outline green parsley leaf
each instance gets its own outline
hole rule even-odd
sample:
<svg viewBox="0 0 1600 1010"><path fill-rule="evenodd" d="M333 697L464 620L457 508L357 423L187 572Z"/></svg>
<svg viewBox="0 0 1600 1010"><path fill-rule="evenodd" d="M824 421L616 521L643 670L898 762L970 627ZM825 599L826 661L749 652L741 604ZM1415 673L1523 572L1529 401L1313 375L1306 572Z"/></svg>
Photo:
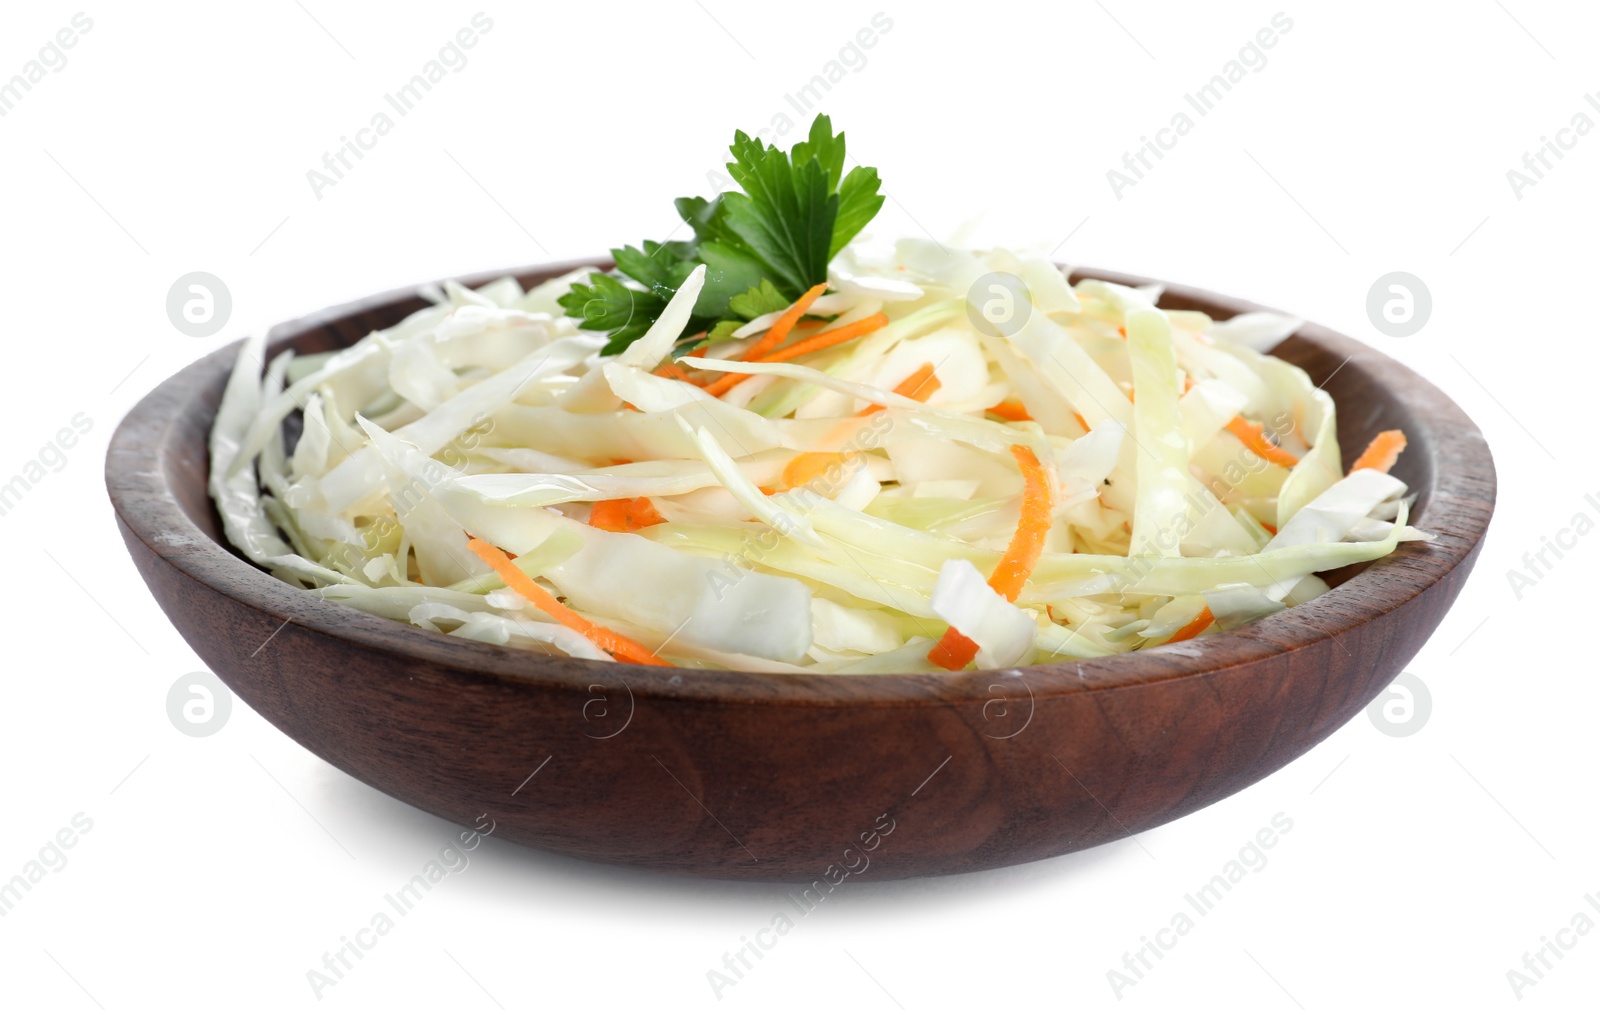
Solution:
<svg viewBox="0 0 1600 1010"><path fill-rule="evenodd" d="M699 246L698 257L707 267L706 284L697 303L697 311L713 318L726 318L729 313L729 303L733 297L759 284L766 274L766 268L759 260L735 247L721 243L710 243Z"/></svg>
<svg viewBox="0 0 1600 1010"><path fill-rule="evenodd" d="M798 165L805 161L815 160L828 172L828 188L831 193L838 189L846 152L844 133L833 135L831 127L831 121L827 116L819 115L813 122L807 140L797 143L793 149L791 158L794 164Z"/></svg>
<svg viewBox="0 0 1600 1010"><path fill-rule="evenodd" d="M645 286L668 301L695 268L694 251L688 243L670 243L664 244L646 240L642 250L630 246L611 250L617 271Z"/></svg>
<svg viewBox="0 0 1600 1010"><path fill-rule="evenodd" d="M768 266L768 276L791 300L825 277L839 197L829 191L829 171L813 157L796 163L778 149L746 136L738 131L732 150L736 159L726 167L745 192L722 193L720 219L746 249Z"/></svg>
<svg viewBox="0 0 1600 1010"><path fill-rule="evenodd" d="M616 353L646 332L693 269L702 263L707 269L705 284L696 303L690 332L706 332L709 339L724 339L747 320L787 306L809 288L826 281L828 264L870 221L884 203L876 170L857 166L845 175L846 147L844 133L834 134L829 117L817 116L807 136L787 153L736 130L728 171L740 188L711 199L688 197L675 201L679 215L695 234L692 241L660 243L645 241L642 248L627 246L613 250L616 272L576 286L559 300L568 316L579 319L581 328L610 332L604 354Z"/></svg>
<svg viewBox="0 0 1600 1010"><path fill-rule="evenodd" d="M707 343L720 343L733 339L733 334L745 323L737 319L726 319L716 323L707 334Z"/></svg>
<svg viewBox="0 0 1600 1010"><path fill-rule="evenodd" d="M839 206L829 252L830 261L874 218L886 200L878 193L880 182L876 169L859 166L849 172L839 189Z"/></svg>
<svg viewBox="0 0 1600 1010"><path fill-rule="evenodd" d="M557 300L568 316L579 320L580 329L610 332L610 337L601 354L618 353L647 331L666 306L666 300L657 293L628 287L616 275L591 274L589 284L574 283L570 291Z"/></svg>
<svg viewBox="0 0 1600 1010"><path fill-rule="evenodd" d="M737 318L726 318L714 324L707 334L707 342L718 343L733 339L733 334L747 322L768 313L785 310L793 301L784 295L768 280L762 279L759 284L729 299L728 310Z"/></svg>
<svg viewBox="0 0 1600 1010"><path fill-rule="evenodd" d="M747 322L768 313L785 310L793 302L777 290L770 281L763 279L758 286L730 299L730 310Z"/></svg>

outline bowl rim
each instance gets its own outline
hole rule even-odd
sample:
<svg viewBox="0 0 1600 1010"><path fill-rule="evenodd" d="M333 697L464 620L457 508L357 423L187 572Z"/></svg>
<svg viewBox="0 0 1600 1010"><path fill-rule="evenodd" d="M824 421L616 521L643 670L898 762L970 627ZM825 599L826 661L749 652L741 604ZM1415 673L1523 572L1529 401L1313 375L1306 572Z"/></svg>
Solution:
<svg viewBox="0 0 1600 1010"><path fill-rule="evenodd" d="M1305 323L1293 334L1345 359L1342 366L1376 384L1402 387L1411 413L1427 423L1408 433L1414 448L1451 465L1427 467L1426 495L1425 526L1439 539L1406 543L1316 599L1219 634L1097 659L950 673L806 674L674 669L540 655L508 646L457 639L359 610L279 581L200 529L183 510L168 478L168 461L181 415L220 391L244 341L234 341L185 366L145 395L120 422L108 445L105 474L113 510L124 532L182 577L261 614L281 629L289 625L402 660L515 686L585 690L620 680L634 698L823 706L843 705L926 706L1014 697L1009 685L1021 681L1030 697L1137 689L1184 677L1204 677L1266 658L1323 644L1418 597L1478 551L1493 511L1496 473L1486 440L1464 411L1436 386L1381 352L1317 324ZM313 330L328 328L348 318L415 299L421 285L407 285L280 323L269 330L266 355ZM1107 270L1074 267L1072 275L1134 286L1161 284L1164 299L1198 304L1219 319L1266 308L1242 299ZM609 267L606 259L581 259L466 275L455 279L471 288L511 275L526 285L585 267Z"/></svg>

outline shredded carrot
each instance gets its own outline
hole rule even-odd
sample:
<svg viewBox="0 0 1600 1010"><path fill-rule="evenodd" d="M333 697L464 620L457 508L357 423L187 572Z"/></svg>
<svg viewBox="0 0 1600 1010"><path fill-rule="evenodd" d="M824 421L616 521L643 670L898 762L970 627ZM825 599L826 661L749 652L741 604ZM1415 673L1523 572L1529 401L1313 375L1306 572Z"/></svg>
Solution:
<svg viewBox="0 0 1600 1010"><path fill-rule="evenodd" d="M506 584L559 623L583 635L600 648L618 658L646 665L669 666L673 664L656 656L639 642L590 621L565 606L518 567L497 547L476 538L469 538L468 547L496 572Z"/></svg>
<svg viewBox="0 0 1600 1010"><path fill-rule="evenodd" d="M1168 643L1184 641L1196 637L1213 623L1214 616L1207 605L1200 612L1196 617L1177 631L1167 641Z"/></svg>
<svg viewBox="0 0 1600 1010"><path fill-rule="evenodd" d="M1264 529L1271 534L1276 535L1278 531L1277 527L1273 525L1265 523L1259 523Z"/></svg>
<svg viewBox="0 0 1600 1010"><path fill-rule="evenodd" d="M798 357L823 350L876 331L889 323L887 316L880 312L852 323L822 332L758 359L763 362L783 362Z"/></svg>
<svg viewBox="0 0 1600 1010"><path fill-rule="evenodd" d="M922 365L919 369L896 386L894 392L924 402L941 388L942 384L935 374L935 366L930 362Z"/></svg>
<svg viewBox="0 0 1600 1010"><path fill-rule="evenodd" d="M670 361L663 364L654 370L653 374L657 376L675 379L699 386L703 386L705 381L691 376L682 366ZM708 345L702 344L683 356L694 358L705 357ZM703 333L692 339L699 339L703 337Z"/></svg>
<svg viewBox="0 0 1600 1010"><path fill-rule="evenodd" d="M729 372L722 375L704 387L705 392L714 397L719 397L735 386L752 377L750 374Z"/></svg>
<svg viewBox="0 0 1600 1010"><path fill-rule="evenodd" d="M590 526L612 532L633 532L665 521L648 497L596 501L591 511Z"/></svg>
<svg viewBox="0 0 1600 1010"><path fill-rule="evenodd" d="M850 324L820 333L754 360L765 363L778 363L822 350L875 331L888 323L887 317L881 312ZM712 396L721 396L730 389L753 376L747 373L727 373L705 387L705 391Z"/></svg>
<svg viewBox="0 0 1600 1010"><path fill-rule="evenodd" d="M1012 445L1011 452L1023 475L1025 484L1018 527L1007 549L989 581L991 586L1009 601L1014 602L1043 551L1046 537L1051 525L1053 504L1045 472L1031 449L1020 445Z"/></svg>
<svg viewBox="0 0 1600 1010"><path fill-rule="evenodd" d="M1374 437L1364 451L1351 466L1350 473L1362 469L1375 469L1386 474L1395 463L1407 445L1407 440L1403 431L1397 429L1382 431Z"/></svg>
<svg viewBox="0 0 1600 1010"><path fill-rule="evenodd" d="M895 387L892 392L924 403L941 388L942 384L935 374L934 364L926 363ZM883 405L873 404L858 412L857 416L867 416L885 409Z"/></svg>
<svg viewBox="0 0 1600 1010"><path fill-rule="evenodd" d="M952 671L960 670L972 662L976 655L978 645L951 626L928 654L929 661L945 669Z"/></svg>
<svg viewBox="0 0 1600 1010"><path fill-rule="evenodd" d="M1080 413L1073 411L1072 415L1074 418L1086 432L1091 430L1090 426Z"/></svg>
<svg viewBox="0 0 1600 1010"><path fill-rule="evenodd" d="M589 520L591 526L613 532L626 532L626 520L625 515L626 499L615 500L595 502L592 507Z"/></svg>
<svg viewBox="0 0 1600 1010"><path fill-rule="evenodd" d="M746 350L742 356L742 360L753 361L758 360L782 343L788 336L791 330L817 298L821 296L828 286L825 282L814 286L799 297L772 325L762 337Z"/></svg>
<svg viewBox="0 0 1600 1010"><path fill-rule="evenodd" d="M1010 602L1014 602L1041 556L1052 521L1053 504L1046 475L1034 452L1025 446L1013 445L1011 451L1025 480L1018 525L1012 539L988 581L991 588ZM961 670L975 658L977 644L951 626L927 656L931 661L948 670Z"/></svg>
<svg viewBox="0 0 1600 1010"><path fill-rule="evenodd" d="M851 458L843 453L801 453L785 465L781 477L782 487L791 488L802 488L836 467L843 467Z"/></svg>
<svg viewBox="0 0 1600 1010"><path fill-rule="evenodd" d="M1008 421L1019 422L1032 420L1024 405L1020 401L1012 399L1006 399L986 409L988 412Z"/></svg>
<svg viewBox="0 0 1600 1010"><path fill-rule="evenodd" d="M1252 453L1269 462L1292 469L1299 461L1297 457L1268 440L1263 434L1263 426L1250 422L1240 415L1229 422L1225 428L1243 443Z"/></svg>

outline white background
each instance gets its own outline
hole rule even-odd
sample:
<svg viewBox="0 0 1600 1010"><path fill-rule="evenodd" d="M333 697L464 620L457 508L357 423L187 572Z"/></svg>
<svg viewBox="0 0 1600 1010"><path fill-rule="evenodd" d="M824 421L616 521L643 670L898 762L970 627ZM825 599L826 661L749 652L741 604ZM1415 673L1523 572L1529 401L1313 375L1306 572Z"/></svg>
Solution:
<svg viewBox="0 0 1600 1010"><path fill-rule="evenodd" d="M481 9L474 4L267 0L249 4L106 4L68 57L0 120L0 274L6 289L0 483L21 471L78 411L94 429L0 523L5 592L0 879L17 872L79 811L94 822L68 857L0 920L0 1001L9 1006L295 1006L317 1004L306 976L454 834L453 827L366 788L311 756L240 704L214 737L181 736L164 712L168 687L199 662L164 620L123 552L101 484L103 447L122 414L167 374L257 325L423 279L584 255L671 231L673 196L706 193L734 127L763 128L881 10L893 25L824 101L857 159L880 169L890 201L871 232L948 236L977 216L974 243L1039 244L1066 260L1188 282L1278 306L1373 343L1449 391L1487 433L1500 470L1499 512L1471 584L1409 671L1428 686L1432 715L1415 735L1391 738L1364 715L1267 781L1179 822L1076 856L963 877L890 883L863 877L801 921L720 1003L753 1007L900 1007L1117 1005L1107 974L1280 811L1294 826L1250 876L1119 1001L1129 1006L1508 1006L1519 1001L1505 973L1570 922L1600 886L1593 779L1597 701L1590 637L1600 537L1587 536L1518 600L1506 573L1586 510L1594 518L1595 242L1600 133L1587 135L1519 200L1505 174L1586 106L1600 17L1593 6L1534 0L1450 4L1135 4L1128 0L901 7L825 2L755 9L726 0L484 6L493 30L345 179L316 198L305 176ZM546 855L490 839L320 1001L328 1006L716 1006L706 972L785 906L782 887L669 879ZM1105 175L1282 9L1294 27L1143 181L1115 196ZM168 286L192 269L216 273L233 292L233 321L215 338L181 336L163 309ZM1417 274L1433 293L1431 321L1406 340L1379 334L1364 309L1372 281L1394 269ZM1600 935L1562 934L1577 943L1521 1000L1530 1006L1573 1007L1600 988ZM0 19L0 80L19 71L79 8L9 3Z"/></svg>

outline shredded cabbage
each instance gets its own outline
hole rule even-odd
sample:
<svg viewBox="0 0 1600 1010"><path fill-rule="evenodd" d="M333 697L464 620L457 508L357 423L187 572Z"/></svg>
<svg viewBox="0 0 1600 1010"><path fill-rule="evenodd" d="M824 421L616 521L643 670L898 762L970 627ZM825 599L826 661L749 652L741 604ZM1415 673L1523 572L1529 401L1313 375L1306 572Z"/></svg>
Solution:
<svg viewBox="0 0 1600 1010"><path fill-rule="evenodd" d="M1078 281L1039 255L954 249L909 239L882 253L849 245L830 266L830 287L778 351L815 338L829 345L774 361L744 358L782 311L766 312L711 346L687 332L706 269L695 269L647 332L614 357L599 355L605 340L562 314L557 299L592 272L580 270L525 291L510 277L473 291L451 282L424 292L431 305L337 353L263 360L263 338L244 343L212 427L210 488L228 539L252 562L325 598L434 632L540 652L611 661L592 626L629 638L679 667L869 675L937 670L929 651L949 633L971 640L980 668L1095 658L1226 630L1313 599L1329 589L1318 573L1377 558L1429 534L1407 525L1413 500L1401 479L1372 469L1343 474L1333 401L1303 371L1265 353L1301 323L1269 312L1215 321L1198 312L1157 309L1160 290ZM972 324L967 291L994 272L1012 273L1028 291L1032 309L1010 334ZM468 545L471 537L495 546L577 619L562 619L508 586ZM1037 548L1019 584L997 589L1030 514ZM1050 493L1048 507L1026 503L1021 461L1032 453ZM869 331L841 343L826 339L845 325Z"/></svg>

